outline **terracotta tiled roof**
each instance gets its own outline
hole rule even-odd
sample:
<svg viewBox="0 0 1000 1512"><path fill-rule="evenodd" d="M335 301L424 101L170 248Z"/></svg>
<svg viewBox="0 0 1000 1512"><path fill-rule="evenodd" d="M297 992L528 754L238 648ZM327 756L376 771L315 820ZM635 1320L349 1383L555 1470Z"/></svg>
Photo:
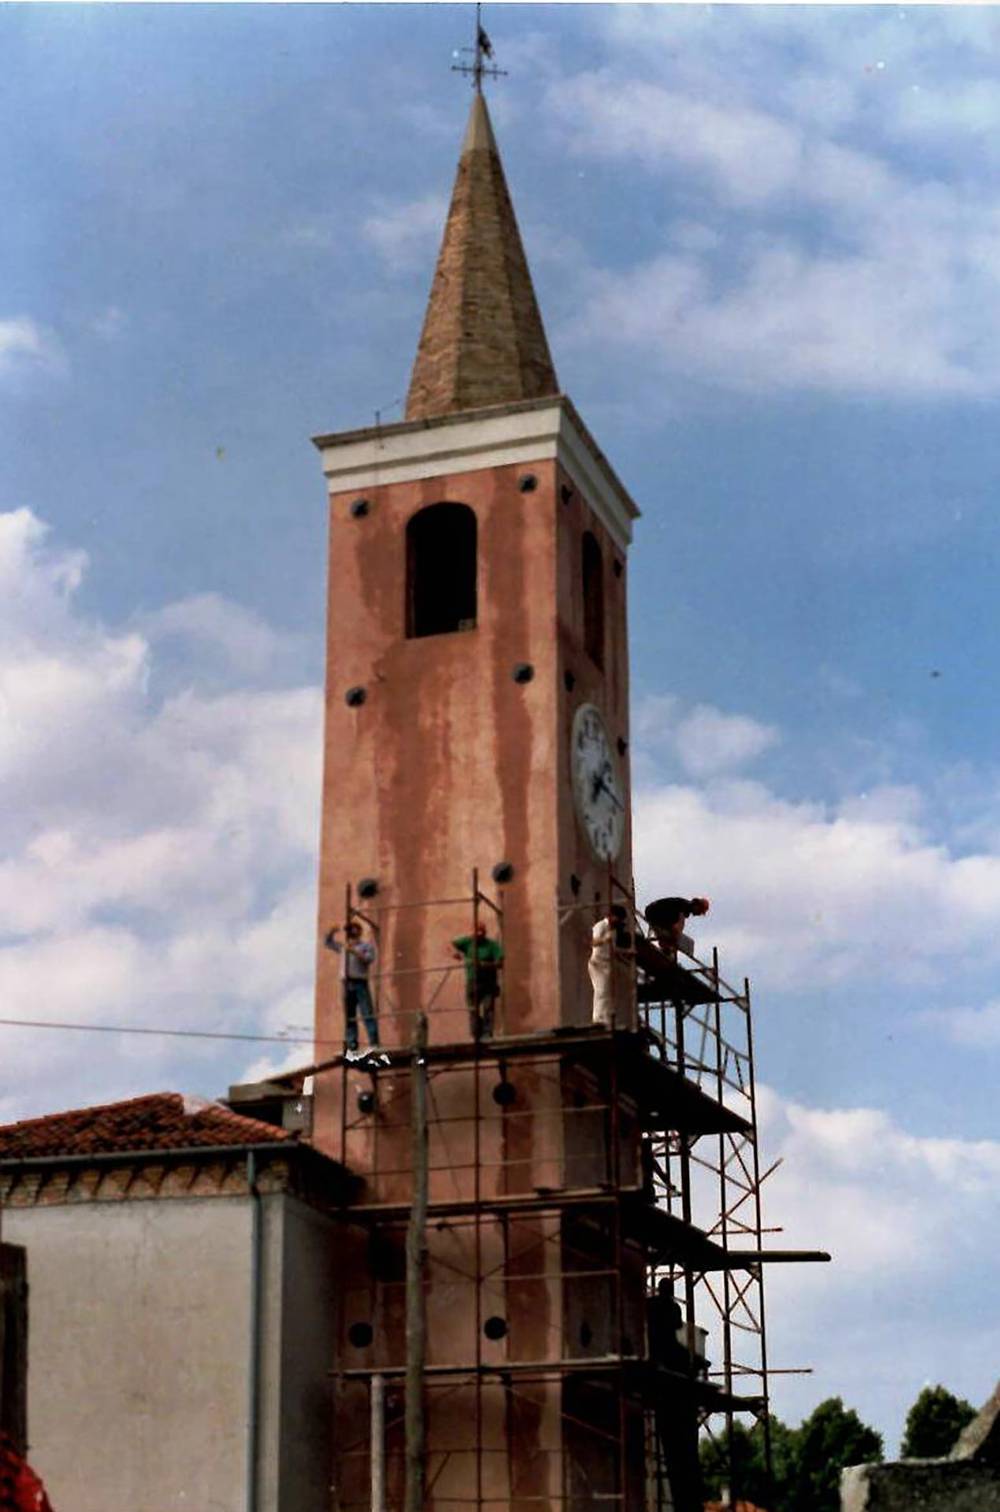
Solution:
<svg viewBox="0 0 1000 1512"><path fill-rule="evenodd" d="M475 94L407 398L406 420L425 419L479 408L557 395L558 385L515 216L484 99Z"/></svg>
<svg viewBox="0 0 1000 1512"><path fill-rule="evenodd" d="M154 1150L194 1149L226 1145L240 1146L286 1140L294 1143L294 1136L287 1131L234 1112L218 1104L172 1092L163 1092L105 1105L63 1112L0 1126L0 1159Z"/></svg>

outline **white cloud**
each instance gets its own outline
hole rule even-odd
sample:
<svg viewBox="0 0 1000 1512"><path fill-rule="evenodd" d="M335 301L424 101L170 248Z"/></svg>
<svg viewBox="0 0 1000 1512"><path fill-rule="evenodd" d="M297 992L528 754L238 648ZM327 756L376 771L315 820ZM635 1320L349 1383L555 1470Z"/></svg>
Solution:
<svg viewBox="0 0 1000 1512"><path fill-rule="evenodd" d="M53 779L62 792L72 773L102 759L106 741L127 725L137 697L141 697L147 673L147 647L141 637L132 633L110 634L75 616L72 601L86 568L86 555L76 551L50 552L46 549L46 527L25 509L0 515L0 777L8 791L19 791L22 800L16 809L8 807L0 821L0 833L23 824L31 799Z"/></svg>
<svg viewBox="0 0 1000 1512"><path fill-rule="evenodd" d="M772 1364L818 1367L815 1378L774 1380L777 1413L795 1418L827 1394L840 1393L865 1416L898 1430L899 1400L912 1401L928 1376L975 1400L984 1399L993 1383L998 1332L992 1322L984 1328L981 1309L948 1305L957 1283L969 1289L987 1285L1000 1234L993 1194L1000 1179L1000 1142L914 1135L879 1109L847 1106L817 1109L784 1099L767 1086L757 1088L764 1163L780 1158L781 1168L765 1185L767 1223L781 1225L782 1233L767 1241L775 1247L830 1250L833 1262L826 1266L771 1266L766 1270Z"/></svg>
<svg viewBox="0 0 1000 1512"><path fill-rule="evenodd" d="M282 660L282 639L243 610L212 597L185 601L148 617L149 634L116 630L81 615L73 598L87 568L82 554L53 547L43 526L28 510L0 516L0 767L6 792L19 795L0 815L0 996L5 1016L276 1032L311 1019L322 696L318 687L248 687ZM8 1091L3 1115L81 1101L148 1083L177 1051L167 1042L82 1041L73 1036L3 1030ZM226 692L206 691L190 667L183 691L159 700L151 691L157 637L192 637L227 663L232 678ZM246 1055L230 1045L218 1075L237 1074ZM239 680L240 636L247 636L247 678ZM207 1052L192 1041L195 1064Z"/></svg>
<svg viewBox="0 0 1000 1512"><path fill-rule="evenodd" d="M779 738L777 730L745 716L726 714L710 705L698 705L682 719L676 731L675 740L681 764L688 773L696 777L707 777L742 766L776 744Z"/></svg>
<svg viewBox="0 0 1000 1512"><path fill-rule="evenodd" d="M245 685L263 680L284 681L302 661L305 650L301 637L277 631L258 614L211 592L177 601L138 619L139 626L158 650L167 641L176 642L194 657L202 686L210 675L218 675L230 683L235 679Z"/></svg>
<svg viewBox="0 0 1000 1512"><path fill-rule="evenodd" d="M998 1328L984 1328L980 1309L964 1305L955 1277L971 1286L992 1284L993 1255L1000 1240L1000 1216L992 1199L1000 1174L1000 1142L916 1134L880 1109L855 1105L809 1106L758 1082L757 1098L760 1168L770 1172L762 1186L764 1249L830 1253L831 1262L775 1263L764 1267L771 1368L815 1369L815 1375L772 1377L773 1408L785 1421L795 1421L825 1397L838 1394L891 1436L902 1428L900 1405L912 1401L928 1375L977 1400L992 1388ZM700 1161L715 1163L717 1152L694 1146L693 1221L711 1230L720 1212L717 1178ZM699 1299L698 1322L709 1330L709 1357L718 1363L722 1348L717 1311L704 1291ZM753 1344L734 1335L736 1359L753 1360ZM734 1188L727 1199L730 1213L750 1217L748 1208L736 1208ZM730 1154L730 1174L739 1182L740 1164Z"/></svg>
<svg viewBox="0 0 1000 1512"><path fill-rule="evenodd" d="M552 88L552 107L574 153L637 162L659 178L679 168L697 175L703 201L722 200L731 210L797 202L835 208L852 222L879 210L887 195L902 191L907 185L877 155L831 141L795 121L728 97L714 102L655 84L633 81L627 90L620 88L612 71L578 75L564 88Z"/></svg>
<svg viewBox="0 0 1000 1512"><path fill-rule="evenodd" d="M550 105L556 120L563 121L574 153L601 157L635 159L659 173L667 163L682 163L699 173L707 173L717 189L722 189L737 204L767 200L790 191L802 176L802 140L796 131L769 114L737 104L729 108L634 79L625 91L611 70L579 75L550 89Z"/></svg>
<svg viewBox="0 0 1000 1512"><path fill-rule="evenodd" d="M9 610L9 625L25 617L25 605L36 606L30 613L32 631L41 627L37 622L51 615L57 603L64 605L67 596L79 586L87 565L86 554L78 550L43 556L40 549L48 534L48 528L26 508L0 514L0 585L4 590L0 597L0 611Z"/></svg>
<svg viewBox="0 0 1000 1512"><path fill-rule="evenodd" d="M759 783L720 781L703 791L681 786L658 787L637 794L637 870L645 894L684 892L712 895L714 934L744 968L773 985L790 985L808 971L815 983L841 981L872 972L881 981L925 983L943 968L952 951L977 952L980 964L1000 958L995 919L1000 915L1000 857L994 855L954 856L904 819L875 812L870 819L832 805L784 800Z"/></svg>
<svg viewBox="0 0 1000 1512"><path fill-rule="evenodd" d="M824 131L830 132L845 128L855 119L858 107L861 84L859 76L852 77L819 69L803 69L784 79L779 87L781 100L785 103L793 116Z"/></svg>
<svg viewBox="0 0 1000 1512"><path fill-rule="evenodd" d="M690 78L710 78L741 96L756 89L764 97L771 91L772 78L764 63L778 61L787 80L796 77L799 70L820 80L859 84L861 90L897 77L907 84L914 77L940 81L949 69L960 79L986 71L995 53L997 33L995 15L989 7L962 5L912 8L904 6L784 6L717 7L613 6L601 12L614 51Z"/></svg>
<svg viewBox="0 0 1000 1512"><path fill-rule="evenodd" d="M955 953L983 968L1000 961L1000 851L984 844L960 854L932 835L928 796L915 787L884 783L833 802L785 799L763 783L738 776L738 768L778 744L779 731L750 718L699 705L689 711L674 697L645 700L636 715L636 871L642 896L703 893L713 898L712 935L730 958L770 987L790 986L808 973L814 985L865 979L924 986L953 978ZM678 771L694 781L677 781Z"/></svg>
<svg viewBox="0 0 1000 1512"><path fill-rule="evenodd" d="M987 134L994 134L1000 127L1000 87L993 78L973 78L934 84L929 87L918 86L907 91L896 101L894 127L898 134L916 140L959 139L955 145L965 145L959 140L964 137L980 138Z"/></svg>
<svg viewBox="0 0 1000 1512"><path fill-rule="evenodd" d="M953 1231L960 1214L965 1224L977 1204L988 1198L1000 1178L1000 1142L915 1135L903 1129L883 1110L862 1107L812 1108L785 1100L764 1088L760 1103L769 1157L781 1156L784 1164L775 1192L787 1238L794 1248L817 1244L817 1235L826 1232L825 1248L836 1247L840 1276L861 1281L873 1266L893 1262L901 1279L904 1272L941 1271L954 1263L956 1249L978 1243L966 1229L962 1237Z"/></svg>
<svg viewBox="0 0 1000 1512"><path fill-rule="evenodd" d="M779 390L808 388L910 396L985 395L1000 386L1000 286L994 254L998 229L993 212L984 213L976 230L959 214L939 235L925 227L904 252L902 224L873 231L856 250L813 252L786 236L732 238L731 265L724 277L692 252L665 252L623 271L593 271L585 280L583 313L562 338L575 349L595 342L644 352L665 371L706 378L729 387Z"/></svg>
<svg viewBox="0 0 1000 1512"><path fill-rule="evenodd" d="M363 233L389 265L397 269L405 269L425 262L428 254L438 243L447 212L447 201L443 196L435 194L402 203L382 205L364 220L362 227Z"/></svg>
<svg viewBox="0 0 1000 1512"><path fill-rule="evenodd" d="M964 1007L947 1010L927 1010L920 1015L923 1021L941 1031L956 1044L974 1049L1000 1049L1000 999L995 999L979 1007Z"/></svg>
<svg viewBox="0 0 1000 1512"><path fill-rule="evenodd" d="M28 316L22 315L0 320L0 379L35 369L61 373L65 367L65 357L58 339L52 332Z"/></svg>
<svg viewBox="0 0 1000 1512"><path fill-rule="evenodd" d="M642 193L663 205L658 238L650 234L634 260L581 271L572 318L560 336L560 346L644 355L665 374L699 378L734 388L876 393L907 397L992 395L1000 388L1000 201L956 162L952 170L914 167L917 158L897 151L905 117L920 96L893 96L891 131L867 128L859 140L837 140L863 111L860 57L845 74L845 38L838 30L839 57L820 44L788 65L780 90L749 99L747 69L737 70L724 44L711 73L694 78L678 60L666 86L649 65L618 63L550 85L548 107L567 150L581 159L606 159L643 174ZM982 125L996 107L996 85L978 79L965 90L967 114ZM764 74L774 75L776 37L770 21L743 25L736 19L731 28L771 51ZM706 223L714 210L726 234L692 239L686 230L693 195ZM638 19L638 34L659 24ZM924 111L924 128L933 137L935 125Z"/></svg>
<svg viewBox="0 0 1000 1512"><path fill-rule="evenodd" d="M686 774L696 778L707 778L738 769L777 744L780 738L776 728L743 715L727 713L709 704L698 704L686 710L673 695L652 695L642 700L636 711L634 722L637 770L641 773L655 771L665 755L675 760Z"/></svg>

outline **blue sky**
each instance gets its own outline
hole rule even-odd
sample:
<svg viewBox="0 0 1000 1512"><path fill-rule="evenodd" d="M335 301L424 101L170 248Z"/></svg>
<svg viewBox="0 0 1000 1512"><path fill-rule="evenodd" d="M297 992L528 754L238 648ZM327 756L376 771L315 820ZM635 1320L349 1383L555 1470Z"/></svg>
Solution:
<svg viewBox="0 0 1000 1512"><path fill-rule="evenodd" d="M990 1257L1000 1241L995 1085L1000 1054L1000 790L995 625L1000 369L1000 87L993 79L1000 15L989 8L494 6L486 19L508 77L491 89L491 106L560 378L642 507L630 577L642 892L707 892L714 905L698 936L753 979L769 1152L785 1156L769 1202L788 1239L836 1251L827 1273L774 1278L771 1354L817 1372L778 1383L777 1409L791 1418L838 1391L893 1439L920 1385L940 1379L977 1401L992 1388L1000 1351ZM467 10L450 6L88 5L0 7L7 86L1 101L0 572L0 756L4 785L0 982L10 1015L285 1032L310 1023L323 631L324 496L311 434L399 416L469 99L449 64L471 28ZM252 1050L4 1029L6 1119L167 1085L212 1095L263 1062Z"/></svg>

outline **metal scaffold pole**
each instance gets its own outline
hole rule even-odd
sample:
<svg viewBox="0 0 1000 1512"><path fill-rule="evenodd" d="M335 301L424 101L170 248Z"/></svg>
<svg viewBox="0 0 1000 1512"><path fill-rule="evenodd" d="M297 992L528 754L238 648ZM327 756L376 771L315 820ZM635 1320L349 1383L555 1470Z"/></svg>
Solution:
<svg viewBox="0 0 1000 1512"><path fill-rule="evenodd" d="M735 1498L738 1493L735 1459L733 1397L734 1371L732 1333L732 1319L733 1309L730 1274L727 1268L722 1275L722 1324L724 1385L727 1402L725 1418L730 1488ZM716 1098L721 1107L725 1102L725 1056L718 948L713 946L711 976L714 1001L712 1009L714 1021ZM718 1140L719 1219L717 1233L724 1251L729 1249L729 1202L727 1134L720 1128Z"/></svg>
<svg viewBox="0 0 1000 1512"><path fill-rule="evenodd" d="M386 1512L385 1477L385 1385L383 1376L377 1373L372 1376L370 1391L371 1443L371 1512Z"/></svg>
<svg viewBox="0 0 1000 1512"><path fill-rule="evenodd" d="M406 1380L405 1415L405 1512L423 1512L426 1475L426 1430L424 1404L424 1381L426 1346L426 1327L424 1285L428 1183L427 1064L427 1017L421 1012L416 1019L411 1064L411 1107L413 1163L413 1199L406 1237Z"/></svg>
<svg viewBox="0 0 1000 1512"><path fill-rule="evenodd" d="M744 978L744 993L746 1008L748 1077L753 1134L752 1157L753 1162L754 1232L756 1246L759 1251L763 1244L763 1235L759 1149L757 1134L757 1116L755 1070L751 1003L749 978ZM762 1269L759 1273L758 1304L758 1317L760 1333L760 1363L761 1393L763 1405L760 1420L763 1428L765 1468L769 1486L773 1481L773 1454L771 1434L767 1344L765 1320L764 1278Z"/></svg>

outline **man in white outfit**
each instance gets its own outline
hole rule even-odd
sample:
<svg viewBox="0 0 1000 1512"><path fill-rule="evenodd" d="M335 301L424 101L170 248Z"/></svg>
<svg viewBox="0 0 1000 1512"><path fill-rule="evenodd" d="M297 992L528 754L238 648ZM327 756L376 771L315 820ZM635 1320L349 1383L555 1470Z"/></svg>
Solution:
<svg viewBox="0 0 1000 1512"><path fill-rule="evenodd" d="M615 904L610 906L607 915L595 923L592 930L592 947L588 965L588 969L593 989L593 1022L610 1028L614 1015L613 973L614 969L614 951L619 931L623 930L626 922L626 913L623 905Z"/></svg>

